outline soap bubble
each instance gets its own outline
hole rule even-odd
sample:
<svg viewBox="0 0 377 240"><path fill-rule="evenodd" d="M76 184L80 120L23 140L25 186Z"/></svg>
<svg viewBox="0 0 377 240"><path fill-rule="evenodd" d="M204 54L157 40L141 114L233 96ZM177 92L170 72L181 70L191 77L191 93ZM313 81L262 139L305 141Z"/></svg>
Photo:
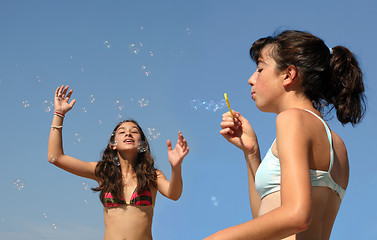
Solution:
<svg viewBox="0 0 377 240"><path fill-rule="evenodd" d="M139 107L145 107L149 105L149 100L147 99L142 98L137 101Z"/></svg>
<svg viewBox="0 0 377 240"><path fill-rule="evenodd" d="M120 113L118 113L116 117L116 120L119 121L123 120L124 119L122 114Z"/></svg>
<svg viewBox="0 0 377 240"><path fill-rule="evenodd" d="M25 187L25 183L23 179L18 178L14 180L13 183L14 187L18 190L20 190L24 188Z"/></svg>
<svg viewBox="0 0 377 240"><path fill-rule="evenodd" d="M214 196L212 196L211 199L211 201L214 207L217 207L219 203L218 202L216 197Z"/></svg>
<svg viewBox="0 0 377 240"><path fill-rule="evenodd" d="M218 103L213 100L212 100L207 104L206 109L206 110L210 111L215 112L221 108L219 104L220 103Z"/></svg>
<svg viewBox="0 0 377 240"><path fill-rule="evenodd" d="M147 151L148 150L148 146L147 142L144 141L140 141L138 145L138 149L137 147L139 153L142 153Z"/></svg>
<svg viewBox="0 0 377 240"><path fill-rule="evenodd" d="M190 35L189 36L191 35L191 30L188 26L185 30L186 35Z"/></svg>
<svg viewBox="0 0 377 240"><path fill-rule="evenodd" d="M145 65L142 65L140 68L141 73L146 76L148 77L151 73L151 71L149 67Z"/></svg>
<svg viewBox="0 0 377 240"><path fill-rule="evenodd" d="M113 161L116 166L120 166L121 164L118 156L115 156L113 159Z"/></svg>
<svg viewBox="0 0 377 240"><path fill-rule="evenodd" d="M144 45L141 43L133 43L129 45L129 51L133 54L137 55L140 51L140 48Z"/></svg>
<svg viewBox="0 0 377 240"><path fill-rule="evenodd" d="M104 44L105 48L110 48L111 46L111 45L109 41L105 41Z"/></svg>
<svg viewBox="0 0 377 240"><path fill-rule="evenodd" d="M44 100L42 103L43 110L46 112L49 112L53 109L54 105L52 101L48 100Z"/></svg>
<svg viewBox="0 0 377 240"><path fill-rule="evenodd" d="M36 75L36 79L38 83L41 83L42 82L42 78L41 80L40 75Z"/></svg>
<svg viewBox="0 0 377 240"><path fill-rule="evenodd" d="M75 132L73 136L73 140L74 144L78 144L81 143L82 139L81 134L77 132Z"/></svg>
<svg viewBox="0 0 377 240"><path fill-rule="evenodd" d="M44 219L47 219L48 217L49 216L45 213L42 214Z"/></svg>
<svg viewBox="0 0 377 240"><path fill-rule="evenodd" d="M3 217L1 217L0 220L1 222L5 222L5 218Z"/></svg>
<svg viewBox="0 0 377 240"><path fill-rule="evenodd" d="M114 103L115 108L120 111L124 109L124 103L123 105L122 101L118 100L117 99Z"/></svg>
<svg viewBox="0 0 377 240"><path fill-rule="evenodd" d="M86 201L85 199L84 202L87 206L88 202L87 199Z"/></svg>
<svg viewBox="0 0 377 240"><path fill-rule="evenodd" d="M117 141L115 139L115 131L111 134L110 139L109 145L112 146L116 146L117 145Z"/></svg>
<svg viewBox="0 0 377 240"><path fill-rule="evenodd" d="M219 101L218 104L219 108L221 109L227 107L225 99L223 99Z"/></svg>
<svg viewBox="0 0 377 240"><path fill-rule="evenodd" d="M190 105L193 110L204 110L206 108L207 102L203 101L199 99L193 99L190 101Z"/></svg>
<svg viewBox="0 0 377 240"><path fill-rule="evenodd" d="M147 128L147 138L150 140L156 140L160 135L160 134L157 130L156 128Z"/></svg>
<svg viewBox="0 0 377 240"><path fill-rule="evenodd" d="M103 122L102 121L102 120L98 120L98 122L101 126Z"/></svg>
<svg viewBox="0 0 377 240"><path fill-rule="evenodd" d="M23 108L27 108L30 107L30 104L28 100L24 100L23 102L22 100L22 104Z"/></svg>
<svg viewBox="0 0 377 240"><path fill-rule="evenodd" d="M83 113L87 113L87 111L88 111L86 107L83 107L82 109Z"/></svg>
<svg viewBox="0 0 377 240"><path fill-rule="evenodd" d="M149 55L151 56L155 56L154 55L153 51L149 51Z"/></svg>
<svg viewBox="0 0 377 240"><path fill-rule="evenodd" d="M95 101L95 97L92 93L90 96L90 103L94 103Z"/></svg>
<svg viewBox="0 0 377 240"><path fill-rule="evenodd" d="M57 225L53 223L52 226L52 228L56 230L57 229Z"/></svg>
<svg viewBox="0 0 377 240"><path fill-rule="evenodd" d="M85 190L86 190L90 189L89 184L85 182L82 182L82 186L84 189Z"/></svg>
<svg viewBox="0 0 377 240"><path fill-rule="evenodd" d="M85 72L85 71L84 67L81 67L81 72Z"/></svg>
<svg viewBox="0 0 377 240"><path fill-rule="evenodd" d="M213 112L217 112L217 111L226 107L226 103L224 99L223 99L219 101L211 100L207 102L199 99L192 99L190 102L190 108L196 111L199 110L209 111Z"/></svg>

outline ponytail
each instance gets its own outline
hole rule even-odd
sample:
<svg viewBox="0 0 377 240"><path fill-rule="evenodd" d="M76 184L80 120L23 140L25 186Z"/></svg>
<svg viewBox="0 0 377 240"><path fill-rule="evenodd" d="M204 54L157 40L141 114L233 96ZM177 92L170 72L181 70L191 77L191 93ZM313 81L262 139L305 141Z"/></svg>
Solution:
<svg viewBox="0 0 377 240"><path fill-rule="evenodd" d="M332 104L336 110L338 120L343 124L350 123L354 125L360 122L364 116L366 108L365 101L363 78L361 69L359 67L358 62L350 50L342 46L337 46L332 49L333 51L330 61L330 78L329 87L331 88L325 100L330 104Z"/></svg>

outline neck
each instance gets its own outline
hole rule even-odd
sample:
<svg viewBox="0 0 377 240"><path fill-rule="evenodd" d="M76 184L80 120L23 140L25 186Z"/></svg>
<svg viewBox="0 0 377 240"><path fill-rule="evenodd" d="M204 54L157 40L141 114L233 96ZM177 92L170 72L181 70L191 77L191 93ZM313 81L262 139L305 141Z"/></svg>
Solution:
<svg viewBox="0 0 377 240"><path fill-rule="evenodd" d="M129 154L123 154L118 152L118 156L120 161L122 172L124 176L134 175L133 165L137 159L137 155L138 154L134 155L127 153Z"/></svg>
<svg viewBox="0 0 377 240"><path fill-rule="evenodd" d="M284 101L280 101L280 103L277 109L276 108L276 113L278 114L288 109L295 108L302 109L315 110L315 109L311 100L306 97L306 96L294 94L287 94L283 100Z"/></svg>

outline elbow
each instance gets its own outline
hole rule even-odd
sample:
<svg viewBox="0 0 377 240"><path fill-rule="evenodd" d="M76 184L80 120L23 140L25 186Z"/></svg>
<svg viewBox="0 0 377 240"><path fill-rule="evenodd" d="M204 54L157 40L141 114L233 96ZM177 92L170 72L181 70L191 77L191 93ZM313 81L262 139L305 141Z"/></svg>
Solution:
<svg viewBox="0 0 377 240"><path fill-rule="evenodd" d="M57 158L58 157L53 154L49 153L48 154L47 159L49 163L54 164L56 162Z"/></svg>
<svg viewBox="0 0 377 240"><path fill-rule="evenodd" d="M295 232L299 233L300 232L306 231L309 227L311 223L311 219L305 219L301 221L298 221L295 226Z"/></svg>
<svg viewBox="0 0 377 240"><path fill-rule="evenodd" d="M178 201L180 199L181 195L182 194L178 194L180 195L172 196L170 199L174 201Z"/></svg>
<svg viewBox="0 0 377 240"><path fill-rule="evenodd" d="M300 209L302 210L298 210L293 214L291 220L292 218L291 224L292 222L292 228L293 228L295 233L297 233L305 231L308 229L311 223L311 212L310 210L306 210Z"/></svg>

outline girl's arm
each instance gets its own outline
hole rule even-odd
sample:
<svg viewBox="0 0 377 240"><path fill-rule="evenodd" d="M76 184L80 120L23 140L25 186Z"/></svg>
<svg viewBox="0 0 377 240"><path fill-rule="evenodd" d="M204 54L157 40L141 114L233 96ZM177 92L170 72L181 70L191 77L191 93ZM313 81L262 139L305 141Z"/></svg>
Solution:
<svg viewBox="0 0 377 240"><path fill-rule="evenodd" d="M291 109L279 114L276 121L277 129L277 137L278 155L281 165L281 206L263 215L245 223L225 229L212 235L206 239L214 239L218 240L229 239L281 239L305 230L309 227L311 219L311 189L309 169L310 135L303 127L302 119L300 116L301 113L295 109Z"/></svg>
<svg viewBox="0 0 377 240"><path fill-rule="evenodd" d="M95 176L94 172L97 162L85 162L69 156L65 155L63 149L62 137L62 133L63 121L66 113L71 110L77 100L73 99L69 104L69 100L73 91L71 89L68 93L68 86L64 87L63 85L57 88L55 92L55 110L50 132L48 146L48 161L62 169L79 176L89 178L95 180Z"/></svg>
<svg viewBox="0 0 377 240"><path fill-rule="evenodd" d="M220 132L229 142L233 144L237 147L243 150L246 161L248 174L249 195L250 199L250 204L253 217L254 219L258 216L261 200L256 190L255 183L255 175L261 161L259 147L256 135L253 129L248 120L243 117L239 112L233 111L234 119L231 116L230 112L224 113L223 118L221 125L222 129Z"/></svg>
<svg viewBox="0 0 377 240"><path fill-rule="evenodd" d="M167 141L168 154L168 158L172 168L172 172L170 181L167 180L165 176L161 171L157 171L157 187L161 194L170 199L174 200L178 200L180 197L182 192L183 186L182 178L181 173L181 166L183 159L189 152L189 148L186 141L183 136L180 130L178 134L178 139L176 145L174 149L172 149L172 145L170 140Z"/></svg>

